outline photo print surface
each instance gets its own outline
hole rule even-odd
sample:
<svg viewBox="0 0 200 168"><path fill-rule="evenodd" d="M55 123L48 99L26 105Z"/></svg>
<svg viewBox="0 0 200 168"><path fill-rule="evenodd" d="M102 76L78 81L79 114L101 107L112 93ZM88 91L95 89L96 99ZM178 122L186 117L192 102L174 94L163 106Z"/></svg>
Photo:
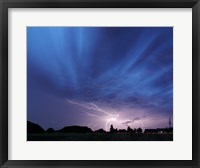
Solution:
<svg viewBox="0 0 200 168"><path fill-rule="evenodd" d="M173 27L27 27L27 140L30 141L173 141Z"/></svg>

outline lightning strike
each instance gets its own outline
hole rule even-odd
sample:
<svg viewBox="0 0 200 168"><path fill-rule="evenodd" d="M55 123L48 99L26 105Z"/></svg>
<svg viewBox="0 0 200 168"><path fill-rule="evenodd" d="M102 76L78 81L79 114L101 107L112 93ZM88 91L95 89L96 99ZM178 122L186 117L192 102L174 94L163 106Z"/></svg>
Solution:
<svg viewBox="0 0 200 168"><path fill-rule="evenodd" d="M82 111L85 113L83 114L91 117L95 117L100 119L105 120L106 124L105 125L105 130L107 131L109 130L108 125L113 124L113 122L117 122L117 117L118 119L119 114L113 114L106 111L100 108L100 107L93 103L89 103L89 106L85 104L77 102L67 99L67 101L71 104L79 106L84 108L90 110L104 114L104 116L102 116L94 114L88 113L90 112Z"/></svg>

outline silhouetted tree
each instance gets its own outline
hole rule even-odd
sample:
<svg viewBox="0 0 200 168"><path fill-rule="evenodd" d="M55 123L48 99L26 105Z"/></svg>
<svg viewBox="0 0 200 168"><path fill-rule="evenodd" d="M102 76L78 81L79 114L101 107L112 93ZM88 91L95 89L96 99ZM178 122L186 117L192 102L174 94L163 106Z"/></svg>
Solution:
<svg viewBox="0 0 200 168"><path fill-rule="evenodd" d="M49 128L45 131L48 133L54 133L56 131L52 128Z"/></svg>
<svg viewBox="0 0 200 168"><path fill-rule="evenodd" d="M111 124L110 131L111 133L114 132L113 124L112 126Z"/></svg>
<svg viewBox="0 0 200 168"><path fill-rule="evenodd" d="M114 129L113 125L111 125L110 130L111 133L118 132L118 129L116 129L118 128Z"/></svg>
<svg viewBox="0 0 200 168"><path fill-rule="evenodd" d="M98 129L100 130L96 130L95 132L100 133L105 133L106 131L102 129Z"/></svg>
<svg viewBox="0 0 200 168"><path fill-rule="evenodd" d="M142 133L142 129L140 128L138 128L137 131L137 133Z"/></svg>
<svg viewBox="0 0 200 168"><path fill-rule="evenodd" d="M30 133L44 133L44 130L40 125L32 123L33 122L27 121L27 132Z"/></svg>
<svg viewBox="0 0 200 168"><path fill-rule="evenodd" d="M93 131L91 129L85 126L84 127L82 126L67 126L69 127L65 127L60 130L59 131L59 132L64 133L90 133Z"/></svg>
<svg viewBox="0 0 200 168"><path fill-rule="evenodd" d="M127 128L127 132L134 132L132 128L129 126Z"/></svg>

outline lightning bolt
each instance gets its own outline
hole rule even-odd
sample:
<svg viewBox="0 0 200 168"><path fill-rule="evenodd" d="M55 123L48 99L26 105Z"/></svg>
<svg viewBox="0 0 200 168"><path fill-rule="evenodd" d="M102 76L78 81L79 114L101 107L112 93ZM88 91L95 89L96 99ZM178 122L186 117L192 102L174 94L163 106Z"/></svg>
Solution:
<svg viewBox="0 0 200 168"><path fill-rule="evenodd" d="M94 117L104 120L107 118L109 119L106 120L105 127L106 131L108 131L108 124L112 124L112 121L116 121L116 120L119 115L117 114L113 114L106 111L100 108L100 107L93 103L85 104L70 100L71 99L67 99L67 101L71 104L79 106L84 108L90 110L98 112L102 114L104 114L104 116L102 116L94 114L88 113L90 112L83 111L84 115L91 116L89 117Z"/></svg>
<svg viewBox="0 0 200 168"><path fill-rule="evenodd" d="M67 99L68 102L72 104L77 105L81 107L83 107L87 109L97 111L103 113L107 115L113 115L101 109L96 105L93 103L88 104L91 106L88 106L84 104L80 103Z"/></svg>
<svg viewBox="0 0 200 168"><path fill-rule="evenodd" d="M103 119L99 116L94 114L88 113L90 112L83 111L84 114L82 115L86 115L91 117L95 117L101 119Z"/></svg>

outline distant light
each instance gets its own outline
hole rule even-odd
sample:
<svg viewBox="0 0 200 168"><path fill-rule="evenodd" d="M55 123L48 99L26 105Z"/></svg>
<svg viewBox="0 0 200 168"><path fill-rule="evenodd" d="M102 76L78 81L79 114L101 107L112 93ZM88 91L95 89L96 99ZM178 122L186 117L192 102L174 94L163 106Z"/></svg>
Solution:
<svg viewBox="0 0 200 168"><path fill-rule="evenodd" d="M116 121L116 118L110 118L109 121Z"/></svg>

